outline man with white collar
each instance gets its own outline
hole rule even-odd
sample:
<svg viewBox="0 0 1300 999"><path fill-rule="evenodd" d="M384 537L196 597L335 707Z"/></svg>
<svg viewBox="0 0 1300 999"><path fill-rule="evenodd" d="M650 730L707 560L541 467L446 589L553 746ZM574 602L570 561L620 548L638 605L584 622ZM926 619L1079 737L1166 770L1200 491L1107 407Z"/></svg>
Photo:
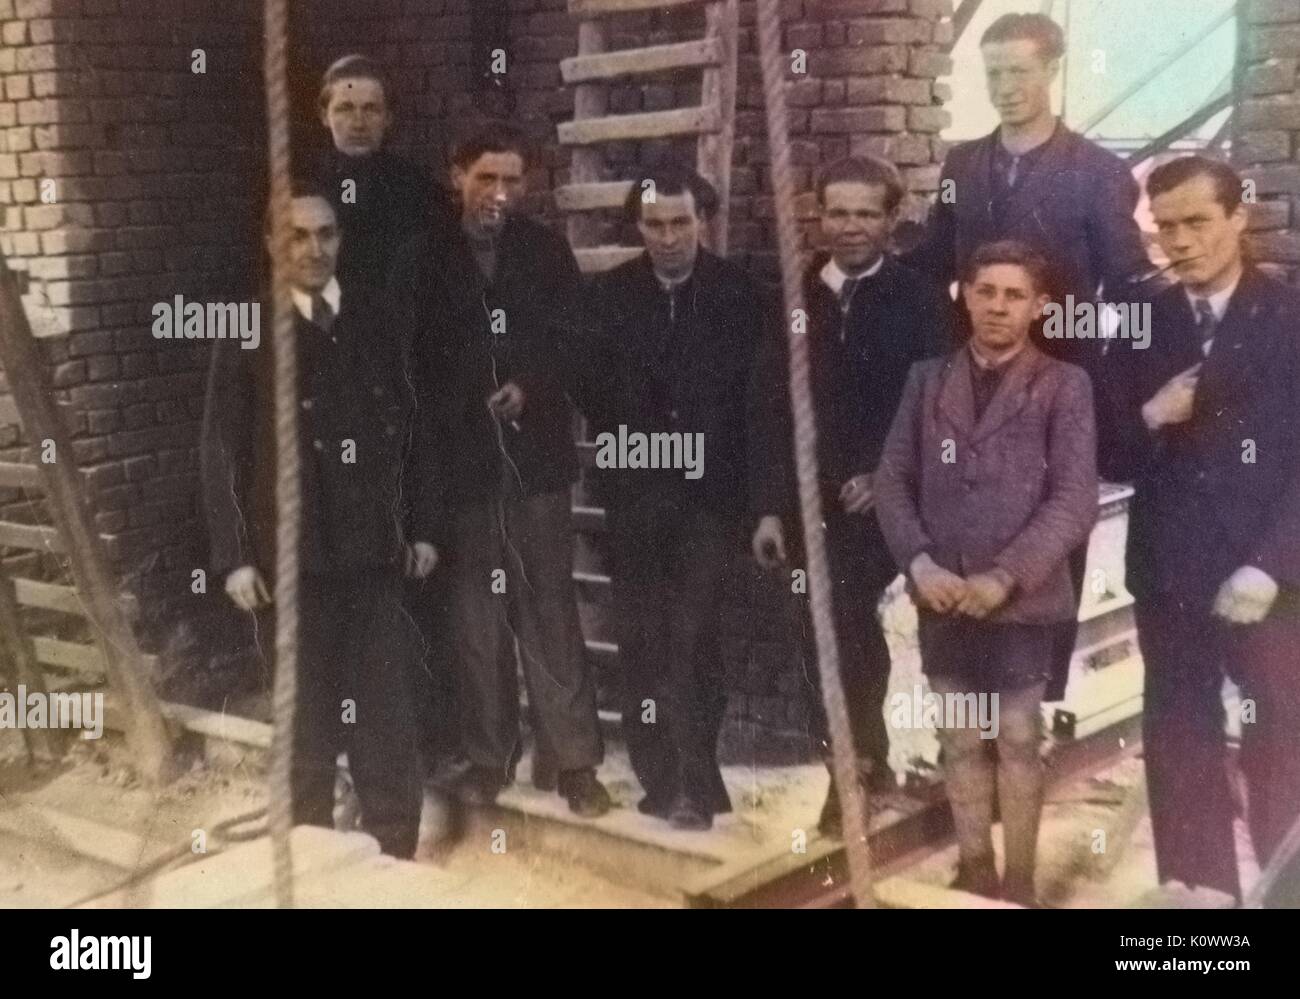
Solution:
<svg viewBox="0 0 1300 999"><path fill-rule="evenodd" d="M297 184L291 203L292 236L288 263L296 316L301 494L298 692L291 782L294 823L332 826L337 753L345 746L362 813L362 824L388 854L410 858L416 847L421 799L408 671L417 638L402 605L402 576L427 577L438 560L431 539L436 513L431 446L415 417L414 397L406 379L406 353L378 301L353 288L342 291L334 273L342 238L327 190ZM274 635L272 595L276 552L274 374L268 336L263 351L241 350L235 342L217 344L210 372L202 441L203 498L210 536L210 562L231 601L241 610L258 613L258 632Z"/></svg>
<svg viewBox="0 0 1300 999"><path fill-rule="evenodd" d="M1263 273L1242 254L1247 218L1242 181L1228 164L1196 155L1170 161L1151 172L1147 185L1159 241L1178 284L1153 298L1151 349L1108 353L1106 377L1118 399L1114 440L1101 450L1113 478L1133 481L1126 562L1127 587L1133 596L1145 672L1143 741L1159 878L1240 895L1233 825L1234 804L1225 770L1223 674L1242 687L1242 767L1248 791L1247 817L1255 852L1262 868L1300 814L1300 478L1300 339L1296 331L1300 293Z"/></svg>
<svg viewBox="0 0 1300 999"><path fill-rule="evenodd" d="M872 786L884 791L895 786L887 761L889 745L882 714L890 667L889 653L876 611L882 592L898 574L875 519L872 478L912 364L947 351L951 338L951 306L934 282L900 264L887 250L905 188L894 166L871 157L845 159L827 165L818 180L817 191L821 232L828 254L818 255L804 276L826 542L831 570L841 670L858 755ZM791 439L786 330L776 327L763 345L750 404L751 507L759 522L751 543L757 561L768 570L803 564ZM803 626L810 715L822 753L830 753L811 626L805 605ZM833 784L819 823L824 832L837 833L841 822Z"/></svg>

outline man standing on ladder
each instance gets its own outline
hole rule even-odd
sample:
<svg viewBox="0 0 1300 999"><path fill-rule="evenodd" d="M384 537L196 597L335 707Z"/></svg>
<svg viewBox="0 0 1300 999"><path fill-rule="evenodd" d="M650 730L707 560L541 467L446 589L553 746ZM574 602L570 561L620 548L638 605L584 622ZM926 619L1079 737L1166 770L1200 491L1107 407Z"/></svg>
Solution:
<svg viewBox="0 0 1300 999"><path fill-rule="evenodd" d="M388 854L409 859L416 849L421 801L412 706L406 683L416 635L402 605L402 574L424 578L437 563L430 520L433 474L429 444L418 437L403 351L379 302L355 289L342 290L335 274L341 239L329 192L303 183L292 192L288 266L296 317L302 511L299 680L291 778L293 823L332 827L337 754L345 745L365 828ZM202 442L202 479L213 569L225 579L225 591L239 609L258 613L259 646L266 648L273 633L270 582L275 561L274 378L269 355L228 340L217 344L209 376Z"/></svg>

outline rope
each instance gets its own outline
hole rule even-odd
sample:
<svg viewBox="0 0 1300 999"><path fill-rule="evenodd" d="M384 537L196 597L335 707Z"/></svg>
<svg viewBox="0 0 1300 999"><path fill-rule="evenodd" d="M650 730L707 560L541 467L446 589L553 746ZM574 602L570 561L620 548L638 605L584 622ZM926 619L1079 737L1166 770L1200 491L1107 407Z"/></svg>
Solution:
<svg viewBox="0 0 1300 999"><path fill-rule="evenodd" d="M823 533L823 519L816 456L816 433L810 383L808 346L804 335L792 320L787 327L790 363L790 389L794 431L794 447L809 580L809 593L824 704L831 738L833 777L842 805L851 894L858 908L873 908L870 853L867 840L866 795L858 778L855 753L839 668L837 644L832 616L830 584ZM778 0L758 0L757 15L767 124L786 316L806 315L803 297L798 228L793 209L795 195L789 140Z"/></svg>
<svg viewBox="0 0 1300 999"><path fill-rule="evenodd" d="M287 262L290 237L290 109L286 68L287 0L265 0L264 50L272 224L272 288L273 292L277 526L274 598L276 610L275 667L269 816L275 896L279 908L293 907L293 864L290 843L292 824L292 749L297 680L299 549L301 503L300 496L297 411L297 363Z"/></svg>

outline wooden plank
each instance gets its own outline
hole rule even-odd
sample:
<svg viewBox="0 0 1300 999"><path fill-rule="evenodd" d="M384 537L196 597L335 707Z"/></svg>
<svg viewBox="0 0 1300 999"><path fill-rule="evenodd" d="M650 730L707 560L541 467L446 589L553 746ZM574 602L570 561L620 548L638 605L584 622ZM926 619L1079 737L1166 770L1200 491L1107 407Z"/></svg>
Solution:
<svg viewBox="0 0 1300 999"><path fill-rule="evenodd" d="M41 489L40 471L36 466L7 462L0 462L0 487L31 489ZM0 424L6 422L0 416Z"/></svg>
<svg viewBox="0 0 1300 999"><path fill-rule="evenodd" d="M555 191L555 203L561 211L584 211L621 208L634 181L621 181L573 184L558 187Z"/></svg>
<svg viewBox="0 0 1300 999"><path fill-rule="evenodd" d="M583 532L602 532L606 530L606 513L604 508L580 506L573 506L571 513L573 526L576 531Z"/></svg>
<svg viewBox="0 0 1300 999"><path fill-rule="evenodd" d="M720 65L723 60L723 47L717 39L707 38L677 43L628 49L591 55L581 55L562 60L560 66L564 83L571 84L600 80L610 80L625 76Z"/></svg>
<svg viewBox="0 0 1300 999"><path fill-rule="evenodd" d="M55 528L43 526L22 524L0 520L0 545L39 551L64 552L65 547L62 539Z"/></svg>
<svg viewBox="0 0 1300 999"><path fill-rule="evenodd" d="M83 491L84 485L73 462L66 460L39 466L46 496L66 548L74 583L86 599L90 618L100 633L108 678L128 718L127 739L138 772L146 782L165 783L179 773L169 737L149 675L144 673L136 639L117 602L118 587ZM33 336L15 276L0 253L0 365L4 370L28 440L52 440L55 454L67 456L75 453L63 416L54 403L46 361Z"/></svg>
<svg viewBox="0 0 1300 999"><path fill-rule="evenodd" d="M720 132L721 122L716 108L688 107L668 110L609 116L561 123L558 127L559 142L565 145L588 145L607 142L656 139Z"/></svg>
<svg viewBox="0 0 1300 999"><path fill-rule="evenodd" d="M28 692L45 693L46 688L38 665L39 653L23 630L13 583L8 577L0 574L0 667L7 677L26 687ZM44 762L57 760L62 756L63 739L57 730L24 728L23 737L31 757Z"/></svg>
<svg viewBox="0 0 1300 999"><path fill-rule="evenodd" d="M73 642L41 636L37 636L31 639L38 660L49 665L61 667L94 676L101 676L105 668L104 656L99 648L95 645Z"/></svg>
<svg viewBox="0 0 1300 999"><path fill-rule="evenodd" d="M597 273L634 259L645 251L640 247L605 246L601 247L574 249L575 257L583 274Z"/></svg>
<svg viewBox="0 0 1300 999"><path fill-rule="evenodd" d="M584 84L574 87L574 119L579 120L602 117L608 113L608 87L597 84ZM571 151L570 178L574 186L598 181L602 178L603 150L579 147ZM566 230L571 248L586 247L600 240L600 232L596 218L573 213L567 221ZM605 52L607 39L604 23L585 20L578 28L578 56L588 56Z"/></svg>
<svg viewBox="0 0 1300 999"><path fill-rule="evenodd" d="M609 17L629 13L664 10L668 9L704 6L710 0L569 0L568 7L569 13L578 17Z"/></svg>
<svg viewBox="0 0 1300 999"><path fill-rule="evenodd" d="M697 171L713 185L718 197L718 209L709 223L707 245L717 255L726 257L728 240L731 171L734 141L734 124L737 81L738 0L725 0L710 7L706 16L706 40L719 47L722 58L718 67L704 69L700 104L717 116L719 127L700 136L697 148Z"/></svg>
<svg viewBox="0 0 1300 999"><path fill-rule="evenodd" d="M13 578L17 601L20 605L45 609L71 614L84 616L86 612L84 605L74 587L62 584L56 584L21 578Z"/></svg>

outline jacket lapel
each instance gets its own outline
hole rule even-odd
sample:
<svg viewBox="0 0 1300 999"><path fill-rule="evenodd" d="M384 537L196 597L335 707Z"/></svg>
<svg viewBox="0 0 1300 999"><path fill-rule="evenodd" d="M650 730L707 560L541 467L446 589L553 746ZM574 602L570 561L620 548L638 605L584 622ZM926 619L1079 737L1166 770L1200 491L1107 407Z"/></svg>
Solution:
<svg viewBox="0 0 1300 999"><path fill-rule="evenodd" d="M961 438L970 438L975 426L974 399L971 378L969 349L963 348L948 356L938 392L938 408L949 420Z"/></svg>
<svg viewBox="0 0 1300 999"><path fill-rule="evenodd" d="M980 441L988 437L1016 415L1025 406L1029 396L1029 385L1041 365L1042 355L1028 342L1020 353L1011 361L985 411L975 427L972 436L972 441ZM969 386L969 369L966 380Z"/></svg>
<svg viewBox="0 0 1300 999"><path fill-rule="evenodd" d="M1262 328L1261 317L1264 307L1260 300L1257 273L1249 267L1243 273L1241 280L1215 333L1210 353L1203 364L1196 401L1204 406L1205 401L1228 397L1240 390L1257 368L1251 361Z"/></svg>

